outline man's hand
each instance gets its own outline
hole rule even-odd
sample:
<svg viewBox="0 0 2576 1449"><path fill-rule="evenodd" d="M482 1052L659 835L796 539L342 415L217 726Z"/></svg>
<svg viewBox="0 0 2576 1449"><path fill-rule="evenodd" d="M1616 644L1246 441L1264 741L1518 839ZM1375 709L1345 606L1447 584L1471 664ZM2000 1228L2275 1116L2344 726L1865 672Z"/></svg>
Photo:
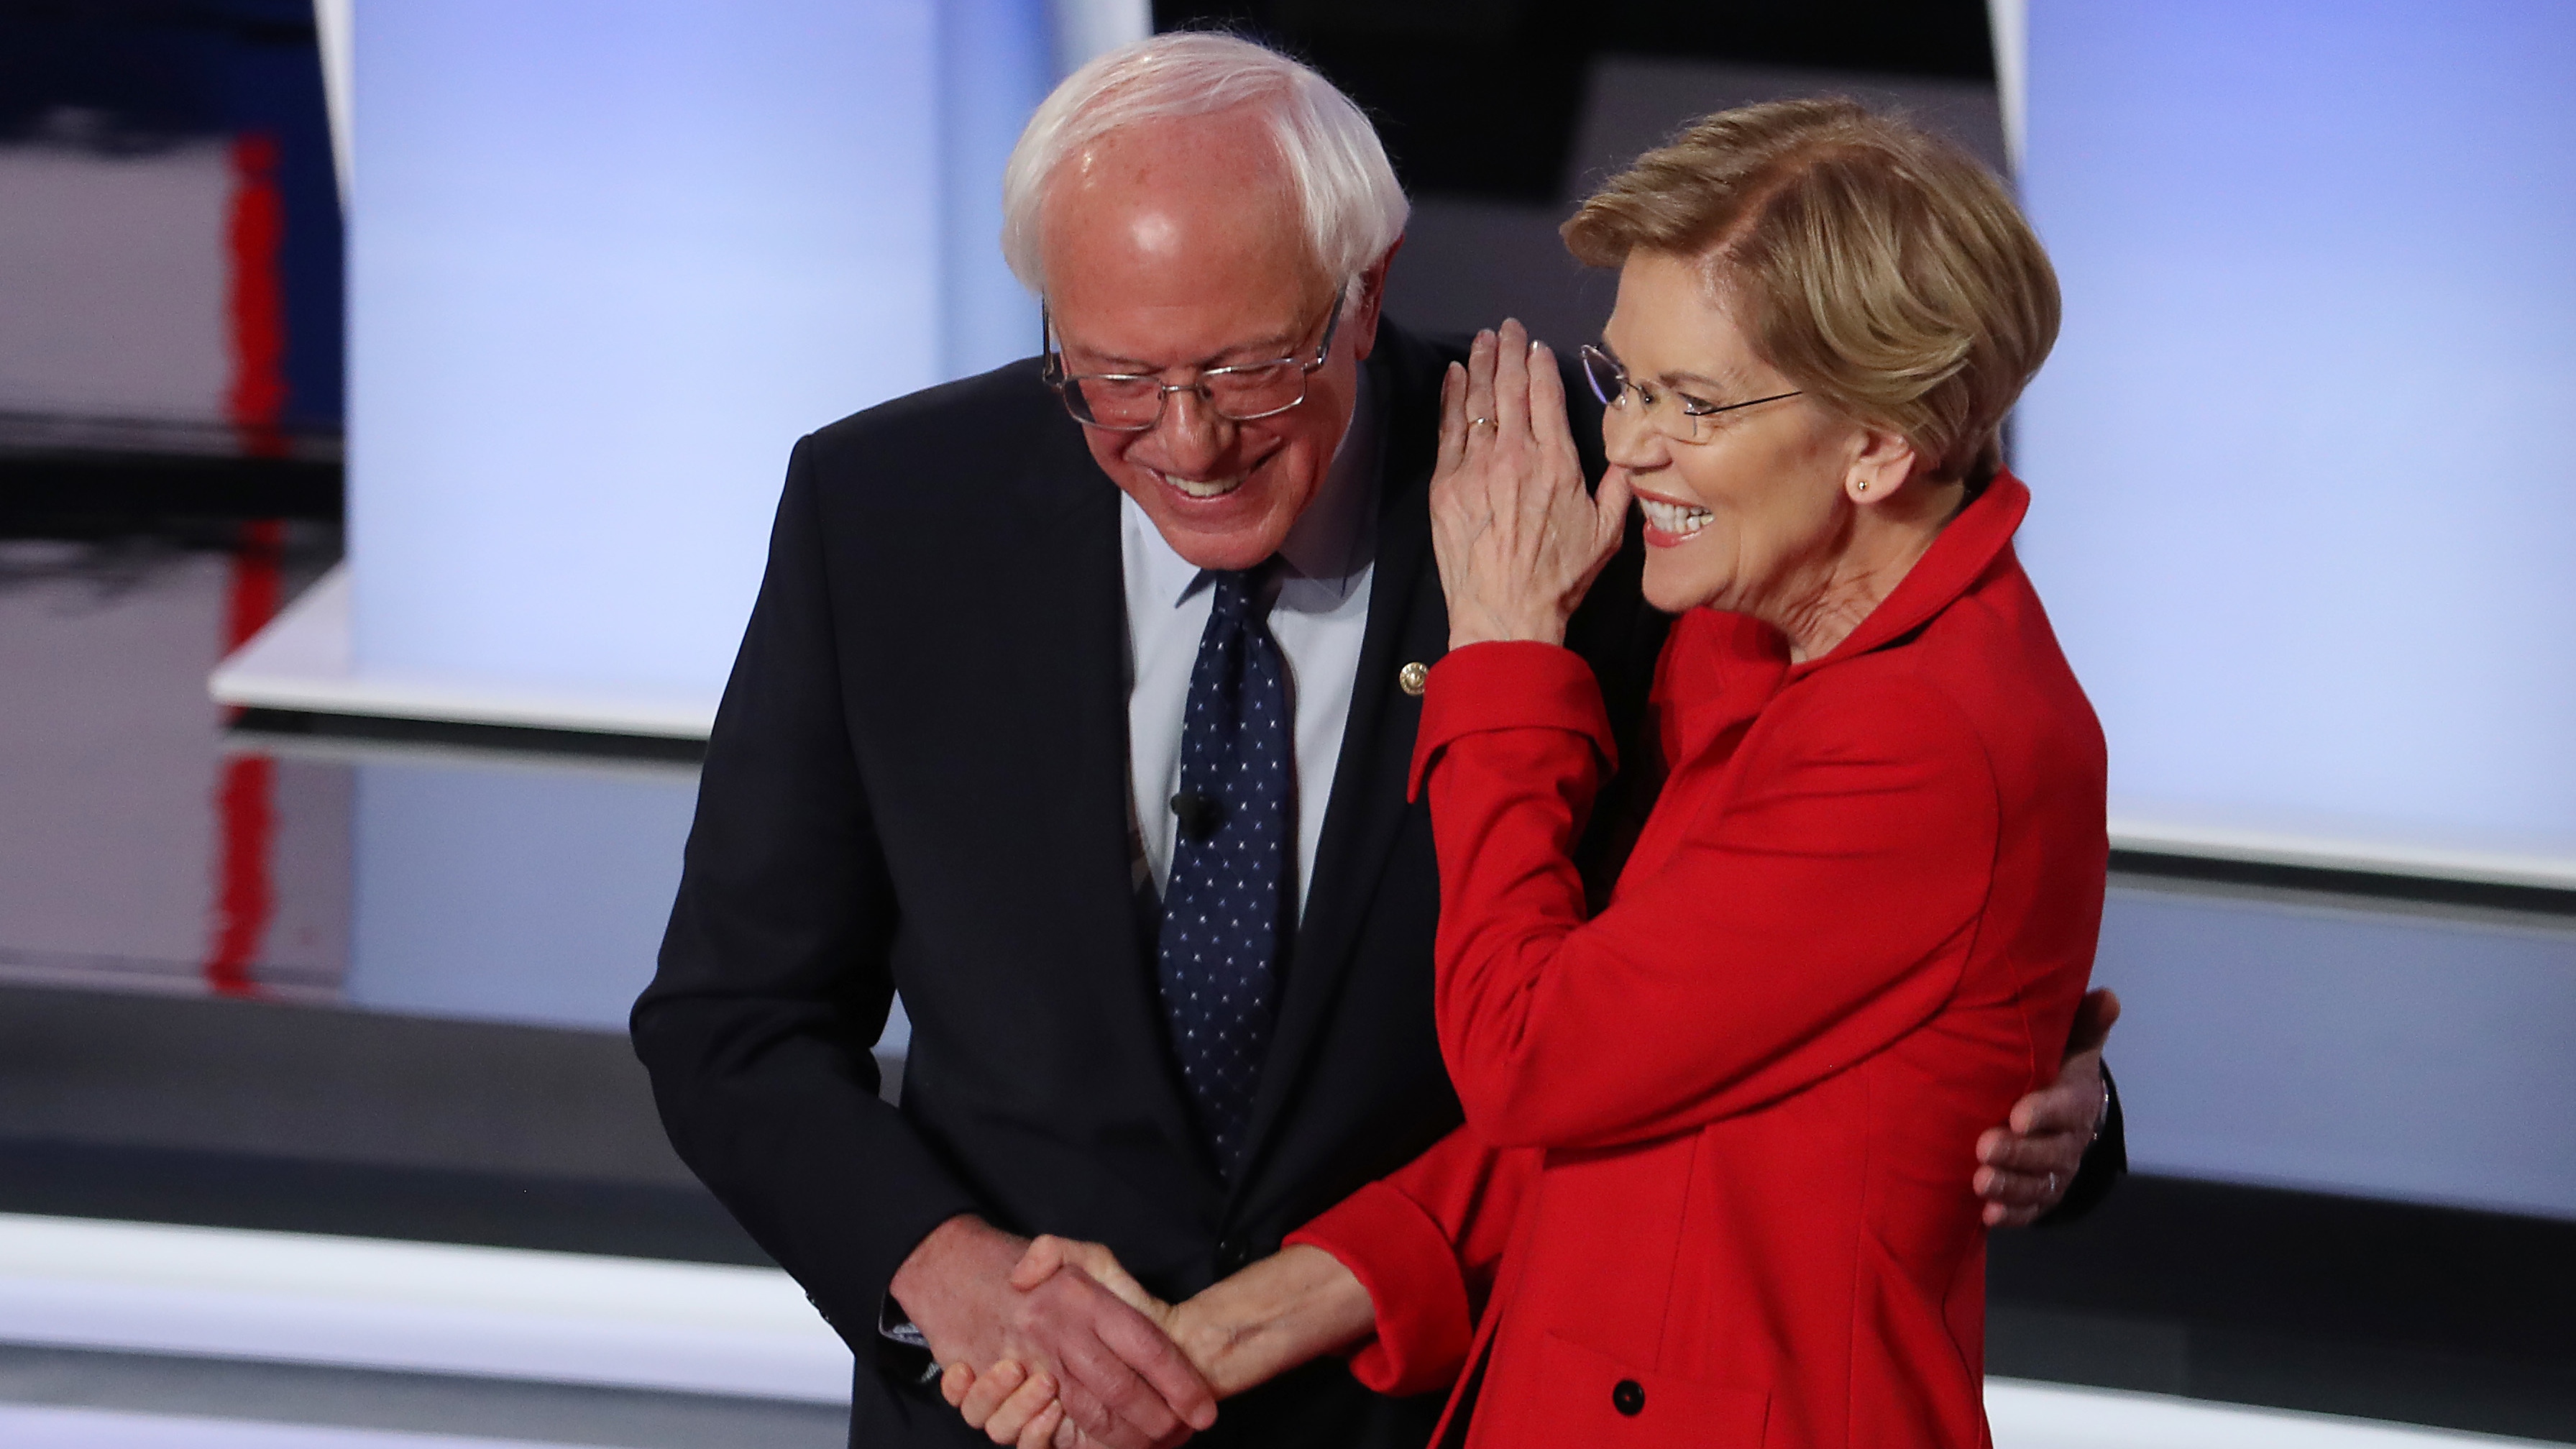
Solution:
<svg viewBox="0 0 2576 1449"><path fill-rule="evenodd" d="M2018 1101L2006 1125L1990 1129L1979 1138L1976 1150L1980 1166L1973 1180L1974 1190L1985 1200L1984 1221L1989 1226L2026 1226L2054 1207L2072 1182L2099 1127L2106 1100L2101 1049L2121 1011L2117 996L2105 988L2090 991L2079 1005L2058 1080Z"/></svg>
<svg viewBox="0 0 2576 1449"><path fill-rule="evenodd" d="M971 1428L984 1432L994 1443L1028 1449L1075 1449L1097 1443L1066 1418L1053 1378L1044 1372L1032 1373L1017 1361L1003 1361L978 1372L965 1362L944 1366L940 1392ZM1011 1287L1022 1292L1033 1291L1062 1269L1084 1273L1145 1317L1176 1342L1180 1310L1151 1296L1103 1244L1042 1235L1031 1242L1011 1275ZM1193 1357L1193 1364L1204 1376L1207 1368Z"/></svg>
<svg viewBox="0 0 2576 1449"><path fill-rule="evenodd" d="M1164 1330L1179 1345L1218 1397L1231 1397L1300 1364L1364 1339L1374 1325L1374 1308L1365 1288L1349 1269L1322 1249L1298 1243L1254 1263L1176 1306L1157 1301L1132 1278L1104 1245L1040 1236L1011 1276L1013 1287L1029 1292L1057 1273L1078 1273L1099 1283ZM978 1372L962 1363L944 1369L941 1392L968 1422L997 1443L1025 1449L1087 1449L1094 1442L1062 1413L1050 1377L1005 1360Z"/></svg>
<svg viewBox="0 0 2576 1449"><path fill-rule="evenodd" d="M1015 1365L1031 1383L1039 1379L1061 1407L1048 1409L1049 1431L1032 1441L1015 1432L1011 1442L1048 1443L1064 1420L1107 1449L1166 1449L1215 1422L1215 1396L1157 1324L1080 1268L1052 1272L1025 1292L1013 1284L1028 1243L965 1215L936 1228L904 1263L891 1284L893 1296L928 1340L934 1359L944 1365Z"/></svg>

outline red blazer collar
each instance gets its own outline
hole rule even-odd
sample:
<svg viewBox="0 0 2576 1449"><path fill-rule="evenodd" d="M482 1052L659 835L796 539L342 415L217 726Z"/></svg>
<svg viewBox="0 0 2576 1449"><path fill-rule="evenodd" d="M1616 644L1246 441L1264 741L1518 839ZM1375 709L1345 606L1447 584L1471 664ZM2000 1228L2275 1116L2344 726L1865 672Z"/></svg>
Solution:
<svg viewBox="0 0 2576 1449"><path fill-rule="evenodd" d="M1658 665L1654 697L1663 721L1661 742L1668 762L1695 758L1731 728L1753 719L1782 687L1834 662L1865 654L1916 629L1971 590L2005 552L2028 506L2027 488L2009 474L1999 473L1984 491L1952 520L1895 590L1841 643L1826 655L1791 667L1784 635L1746 615L1696 608L1682 615Z"/></svg>
<svg viewBox="0 0 2576 1449"><path fill-rule="evenodd" d="M1793 666L1788 673L1788 683L1836 662L1866 654L1921 627L1973 588L2007 549L2028 508L2028 488L2008 472L1999 471L1986 488L1951 520L1903 580L1841 643L1825 655Z"/></svg>

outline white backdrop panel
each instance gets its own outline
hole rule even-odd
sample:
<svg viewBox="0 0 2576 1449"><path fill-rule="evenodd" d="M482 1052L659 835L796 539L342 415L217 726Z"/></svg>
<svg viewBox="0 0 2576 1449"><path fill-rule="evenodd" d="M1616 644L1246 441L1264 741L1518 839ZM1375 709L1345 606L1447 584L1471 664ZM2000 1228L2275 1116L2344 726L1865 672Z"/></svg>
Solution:
<svg viewBox="0 0 2576 1449"><path fill-rule="evenodd" d="M2564 444L2576 406L2576 117L2565 82L2576 61L2576 8L2543 0L2395 0L2363 6L2240 0L2119 7L2040 0L2031 7L2026 196L2067 292L2064 338L2018 415L2017 461L2037 493L2022 547L2110 736L2115 816L2576 857L2576 654L2565 634L2576 613L2576 456Z"/></svg>
<svg viewBox="0 0 2576 1449"><path fill-rule="evenodd" d="M932 0L657 0L360 0L355 19L355 172L351 208L351 518L356 666L361 672L528 681L632 695L711 698L729 665L759 574L783 462L794 437L847 412L938 380L942 367L937 25Z"/></svg>

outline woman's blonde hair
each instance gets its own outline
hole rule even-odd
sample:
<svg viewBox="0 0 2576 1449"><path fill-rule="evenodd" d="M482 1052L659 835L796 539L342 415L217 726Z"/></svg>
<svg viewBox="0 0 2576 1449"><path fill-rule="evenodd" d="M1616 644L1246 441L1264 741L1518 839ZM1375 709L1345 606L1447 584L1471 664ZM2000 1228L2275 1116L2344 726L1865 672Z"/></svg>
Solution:
<svg viewBox="0 0 2576 1449"><path fill-rule="evenodd" d="M2001 421L2052 347L2061 317L2058 282L2044 251L1998 177L1961 149L1908 123L1843 99L1810 99L1750 106L1706 116L1602 186L1561 229L1569 249L1586 264L1616 268L1638 249L1699 260L1762 356L1795 385L1855 420L1904 435L1931 477L1982 485L1999 466Z"/></svg>

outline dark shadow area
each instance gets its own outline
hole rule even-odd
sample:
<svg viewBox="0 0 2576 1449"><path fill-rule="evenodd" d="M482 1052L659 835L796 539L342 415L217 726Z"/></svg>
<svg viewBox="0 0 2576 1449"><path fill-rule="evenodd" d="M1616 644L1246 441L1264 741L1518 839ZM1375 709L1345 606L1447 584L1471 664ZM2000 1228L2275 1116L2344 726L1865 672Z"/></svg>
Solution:
<svg viewBox="0 0 2576 1449"><path fill-rule="evenodd" d="M1994 1234L1989 1246L1989 1373L2552 1439L2576 1439L2576 1233L2576 1222L2150 1176L2132 1176L2087 1220L2062 1228Z"/></svg>
<svg viewBox="0 0 2576 1449"><path fill-rule="evenodd" d="M1157 29L1226 28L1279 46L1308 61L1353 97L1377 123L1408 191L1540 204L1557 201L1584 107L1593 60L1604 54L1992 83L1994 58L1982 0L1838 0L1798 5L1660 0L1611 7L1558 0L1494 0L1468 5L1441 0L1156 0Z"/></svg>
<svg viewBox="0 0 2576 1449"><path fill-rule="evenodd" d="M226 737L251 746L295 740L343 740L395 744L445 746L504 755L632 760L696 765L706 756L704 740L580 730L420 720L273 709L245 709L236 718Z"/></svg>
<svg viewBox="0 0 2576 1449"><path fill-rule="evenodd" d="M0 452L0 537L88 537L157 530L193 520L287 519L337 524L343 516L344 467L336 458L295 459L193 454L112 453L63 450L46 452Z"/></svg>
<svg viewBox="0 0 2576 1449"><path fill-rule="evenodd" d="M644 1075L621 1033L369 1013L327 1006L39 988L0 988L0 1211L280 1230L750 1264L768 1261L669 1151Z"/></svg>
<svg viewBox="0 0 2576 1449"><path fill-rule="evenodd" d="M0 1141L0 1212L309 1233L759 1266L772 1263L711 1196L695 1186L562 1180L502 1173L300 1159L282 1156L54 1141Z"/></svg>

